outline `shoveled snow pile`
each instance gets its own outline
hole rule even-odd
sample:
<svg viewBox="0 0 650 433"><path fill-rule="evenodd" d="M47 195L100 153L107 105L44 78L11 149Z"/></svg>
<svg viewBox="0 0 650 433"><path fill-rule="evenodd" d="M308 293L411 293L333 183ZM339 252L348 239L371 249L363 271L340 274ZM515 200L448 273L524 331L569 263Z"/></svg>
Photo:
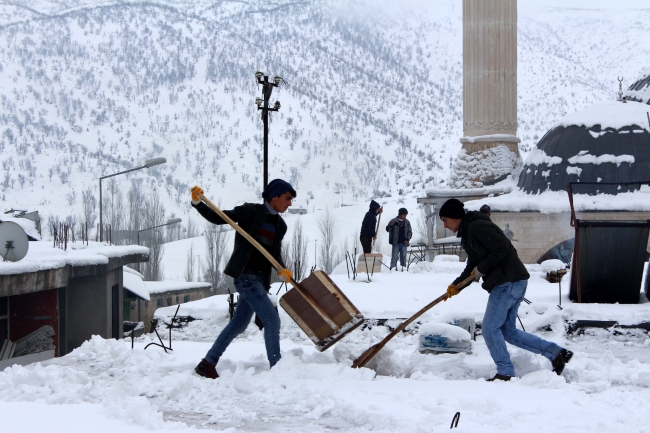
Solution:
<svg viewBox="0 0 650 433"><path fill-rule="evenodd" d="M523 161L519 156L508 149L508 147L500 145L492 148L481 151L469 153L463 149L460 150L455 160L448 184L450 188L474 188L484 186L480 179L491 179L496 180L514 173L518 174L521 170L523 166Z"/></svg>
<svg viewBox="0 0 650 433"><path fill-rule="evenodd" d="M471 337L468 331L458 326L445 323L428 322L424 324L420 325L418 332L419 336L426 335L438 335L446 338L451 341L464 341L471 340Z"/></svg>

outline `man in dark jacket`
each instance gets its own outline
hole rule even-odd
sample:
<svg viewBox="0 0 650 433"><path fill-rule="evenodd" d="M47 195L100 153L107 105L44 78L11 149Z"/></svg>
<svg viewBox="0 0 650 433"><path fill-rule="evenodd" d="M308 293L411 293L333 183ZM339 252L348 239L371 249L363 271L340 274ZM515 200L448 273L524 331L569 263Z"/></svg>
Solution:
<svg viewBox="0 0 650 433"><path fill-rule="evenodd" d="M516 374L506 347L506 342L537 354L541 354L551 361L554 370L559 376L574 353L535 335L516 329L516 320L519 306L525 295L529 275L512 244L500 228L493 223L486 214L474 211L465 212L463 203L456 199L450 199L444 203L440 210L439 214L445 228L455 232L468 256L466 268L447 290L448 299L459 293L456 287L458 283L473 274L475 282L483 278L482 287L490 293L482 325L482 333L490 354L497 366L497 374L490 381L497 379L507 381Z"/></svg>
<svg viewBox="0 0 650 433"><path fill-rule="evenodd" d="M373 239L376 239L377 233L376 234L377 215L383 212L383 208L380 204L373 200L372 200L369 206L369 210L365 215L362 224L360 234L360 241L363 249L363 253L367 254L371 253Z"/></svg>
<svg viewBox="0 0 650 433"><path fill-rule="evenodd" d="M402 269L406 266L406 254L408 245L412 235L412 231L410 223L406 218L408 214L407 208L400 208L398 212L398 216L390 220L386 227L386 231L389 232L389 242L392 246L391 262L390 269L397 266L398 255L399 256Z"/></svg>
<svg viewBox="0 0 650 433"><path fill-rule="evenodd" d="M222 331L205 357L195 369L200 376L217 379L216 365L220 357L235 337L243 332L249 324L254 313L260 318L264 326L264 337L268 360L272 368L281 357L279 339L280 323L279 316L268 296L268 292L271 272L271 263L256 248L241 235L236 233L233 253L224 270L225 274L233 277L239 297L232 320ZM286 224L279 214L285 212L296 196L296 192L290 184L280 179L276 179L269 183L263 194L264 204L247 203L223 212L263 246L285 269L277 273L284 281L289 281L293 275L285 266L281 256L281 242L287 230ZM192 189L192 206L207 220L214 224L226 224L226 222L204 203L200 201L198 194L203 194L203 190L195 185Z"/></svg>

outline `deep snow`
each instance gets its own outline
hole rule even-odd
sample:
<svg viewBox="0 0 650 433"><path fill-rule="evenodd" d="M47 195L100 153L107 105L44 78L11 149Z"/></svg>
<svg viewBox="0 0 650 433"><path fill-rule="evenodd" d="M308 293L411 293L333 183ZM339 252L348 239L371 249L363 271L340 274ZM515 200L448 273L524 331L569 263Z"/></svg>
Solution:
<svg viewBox="0 0 650 433"><path fill-rule="evenodd" d="M270 371L265 356L262 333L252 324L228 349L217 366L221 376L216 382L196 376L192 371L227 321L226 296L216 296L182 305L179 314L200 318L181 330L174 330L169 355L156 346L143 350L152 336L141 337L131 351L130 341L103 340L97 336L67 356L31 366L9 368L0 373L0 412L5 426L44 429L49 417L56 431L87 431L89 424L99 433L116 428L125 431L185 431L186 425L223 431L265 431L426 432L446 430L457 410L462 412L458 432L504 432L581 431L647 432L646 412L637 406L646 399L650 385L650 335L636 330L617 335L601 330L570 337L565 335L565 320L614 318L624 323L639 323L649 316L650 304L645 299L638 305L575 305L567 300L568 274L564 279L561 311L558 307L558 285L545 282L543 265L530 265L531 279L526 297L533 303L521 305L520 316L525 328L575 351L576 355L560 378L551 371L547 359L509 346L518 378L508 383L489 383L483 380L496 372L480 334L470 354L423 355L417 352L417 334L403 334L393 339L365 369L350 369L351 361L390 331L384 326L354 331L325 353L316 352L311 342L281 309L281 343L283 359ZM409 271L373 274L370 283L350 280L345 273L331 277L367 318L406 318L440 294L465 264L442 257L432 263L413 265ZM475 284L456 297L437 306L421 318L421 322L445 322L458 317L473 317L480 322L488 294ZM176 306L158 310L158 316L170 317ZM42 417L29 417L38 410Z"/></svg>

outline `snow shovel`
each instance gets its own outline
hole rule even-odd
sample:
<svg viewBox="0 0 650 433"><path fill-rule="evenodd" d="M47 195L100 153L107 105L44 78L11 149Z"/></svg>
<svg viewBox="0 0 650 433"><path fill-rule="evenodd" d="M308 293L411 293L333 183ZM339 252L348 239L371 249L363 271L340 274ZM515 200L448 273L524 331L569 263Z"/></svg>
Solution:
<svg viewBox="0 0 650 433"><path fill-rule="evenodd" d="M359 311L323 271L315 271L299 284L292 278L289 282L294 287L283 295L279 302L283 308L316 345L319 351L324 351L339 340L346 334L362 324L364 319ZM208 199L203 194L199 194L199 198L220 217L264 255L279 273L283 268L272 255L251 236Z"/></svg>
<svg viewBox="0 0 650 433"><path fill-rule="evenodd" d="M440 302L447 299L447 294L445 293L427 305L401 324L380 342L367 349L364 353L353 362L352 368L360 368L365 366L389 341L403 330L416 319ZM459 291L471 284L474 279L473 273L456 286Z"/></svg>

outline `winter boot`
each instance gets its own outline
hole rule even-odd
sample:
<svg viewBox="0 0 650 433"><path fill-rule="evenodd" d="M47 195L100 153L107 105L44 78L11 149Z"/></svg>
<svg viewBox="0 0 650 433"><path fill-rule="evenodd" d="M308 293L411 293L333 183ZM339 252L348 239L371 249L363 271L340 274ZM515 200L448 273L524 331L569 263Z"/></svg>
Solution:
<svg viewBox="0 0 650 433"><path fill-rule="evenodd" d="M566 364L572 359L573 352L566 349L562 349L560 353L550 362L552 362L553 370L557 375L561 375L564 369Z"/></svg>
<svg viewBox="0 0 650 433"><path fill-rule="evenodd" d="M486 380L486 381L491 382L498 380L504 381L508 381L512 378L510 376L502 375L497 373L494 377L491 378Z"/></svg>
<svg viewBox="0 0 650 433"><path fill-rule="evenodd" d="M212 379L218 378L219 376L216 370L216 365L209 363L206 359L202 359L202 360L195 368L195 372L200 376Z"/></svg>

